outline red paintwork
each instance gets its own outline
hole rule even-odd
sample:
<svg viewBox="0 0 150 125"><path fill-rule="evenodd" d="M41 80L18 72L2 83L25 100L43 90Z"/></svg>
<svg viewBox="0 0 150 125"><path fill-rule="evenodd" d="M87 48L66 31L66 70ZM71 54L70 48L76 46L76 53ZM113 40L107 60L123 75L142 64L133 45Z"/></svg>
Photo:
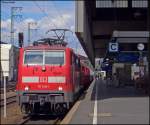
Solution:
<svg viewBox="0 0 150 125"><path fill-rule="evenodd" d="M89 68L88 68L81 63L81 73L82 75L81 80L81 84L86 87L88 87L90 83L90 72Z"/></svg>
<svg viewBox="0 0 150 125"><path fill-rule="evenodd" d="M58 87L61 86L63 89L63 91L68 91L66 92L72 91L72 92L76 91L79 87L79 83L80 84L76 79L79 79L80 69L72 63L72 56L74 57L76 56L73 51L72 49L66 47L60 46L55 46L42 45L38 46L31 46L23 48L20 49L19 63L18 70L18 80L16 90L19 91L23 91L25 90L25 86L27 86L29 87L29 91L36 90L47 90L58 91ZM65 52L65 59L66 64L63 66L54 66L46 65L46 71L44 72L42 72L42 66L28 66L23 64L23 59L24 51L26 50L64 50ZM41 83L22 83L22 76L42 76L46 77L51 76L65 76L66 78L66 83L50 83L46 82L47 80L47 78L45 82ZM73 79L74 77L74 81ZM73 68L74 67L76 68Z"/></svg>

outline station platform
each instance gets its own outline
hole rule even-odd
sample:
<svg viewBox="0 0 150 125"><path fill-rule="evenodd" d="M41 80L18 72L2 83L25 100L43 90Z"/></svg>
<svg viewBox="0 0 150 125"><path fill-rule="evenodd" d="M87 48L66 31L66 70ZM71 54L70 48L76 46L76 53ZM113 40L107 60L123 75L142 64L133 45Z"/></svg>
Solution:
<svg viewBox="0 0 150 125"><path fill-rule="evenodd" d="M106 85L106 81L102 80L97 80L92 82L92 83L85 94L79 99L74 109L67 114L69 115L65 118L69 119L67 124L149 124L149 97L145 95L145 94L135 90L134 87L130 86L118 87L120 88L113 86L108 86Z"/></svg>

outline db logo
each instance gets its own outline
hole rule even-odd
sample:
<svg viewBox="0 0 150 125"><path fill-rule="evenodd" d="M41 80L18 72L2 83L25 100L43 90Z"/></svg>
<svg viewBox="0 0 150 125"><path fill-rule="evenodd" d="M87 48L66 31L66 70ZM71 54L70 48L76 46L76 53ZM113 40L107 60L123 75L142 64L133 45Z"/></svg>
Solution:
<svg viewBox="0 0 150 125"><path fill-rule="evenodd" d="M47 82L47 77L40 77L39 80L39 82Z"/></svg>

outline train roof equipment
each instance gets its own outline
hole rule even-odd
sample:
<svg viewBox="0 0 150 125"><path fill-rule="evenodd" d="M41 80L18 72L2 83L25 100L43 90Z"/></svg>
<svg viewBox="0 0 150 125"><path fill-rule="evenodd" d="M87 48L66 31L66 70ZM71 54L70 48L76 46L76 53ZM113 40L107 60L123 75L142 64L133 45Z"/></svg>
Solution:
<svg viewBox="0 0 150 125"><path fill-rule="evenodd" d="M67 44L67 42L63 41L58 40L60 39L48 38L42 38L44 39L40 39L38 40L33 42L34 47L35 46L42 45L48 45L52 46L55 45L59 45L66 46Z"/></svg>
<svg viewBox="0 0 150 125"><path fill-rule="evenodd" d="M41 45L49 45L51 46L55 45L59 45L66 46L67 44L67 42L65 42L65 36L67 31L69 31L73 33L71 30L67 29L51 29L47 31L46 34L50 32L54 32L55 33L55 37L57 38L46 38L40 39L36 41L34 41L33 45L35 46L40 44Z"/></svg>

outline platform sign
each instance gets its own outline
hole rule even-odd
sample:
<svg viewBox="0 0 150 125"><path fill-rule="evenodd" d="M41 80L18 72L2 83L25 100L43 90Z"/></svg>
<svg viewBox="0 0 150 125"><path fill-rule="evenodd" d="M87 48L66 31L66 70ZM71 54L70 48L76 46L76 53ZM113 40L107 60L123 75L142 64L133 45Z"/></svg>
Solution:
<svg viewBox="0 0 150 125"><path fill-rule="evenodd" d="M117 56L117 60L120 62L128 62L135 63L139 61L139 54L129 53L119 53Z"/></svg>
<svg viewBox="0 0 150 125"><path fill-rule="evenodd" d="M118 52L119 47L117 42L114 43L110 42L109 45L109 52Z"/></svg>

